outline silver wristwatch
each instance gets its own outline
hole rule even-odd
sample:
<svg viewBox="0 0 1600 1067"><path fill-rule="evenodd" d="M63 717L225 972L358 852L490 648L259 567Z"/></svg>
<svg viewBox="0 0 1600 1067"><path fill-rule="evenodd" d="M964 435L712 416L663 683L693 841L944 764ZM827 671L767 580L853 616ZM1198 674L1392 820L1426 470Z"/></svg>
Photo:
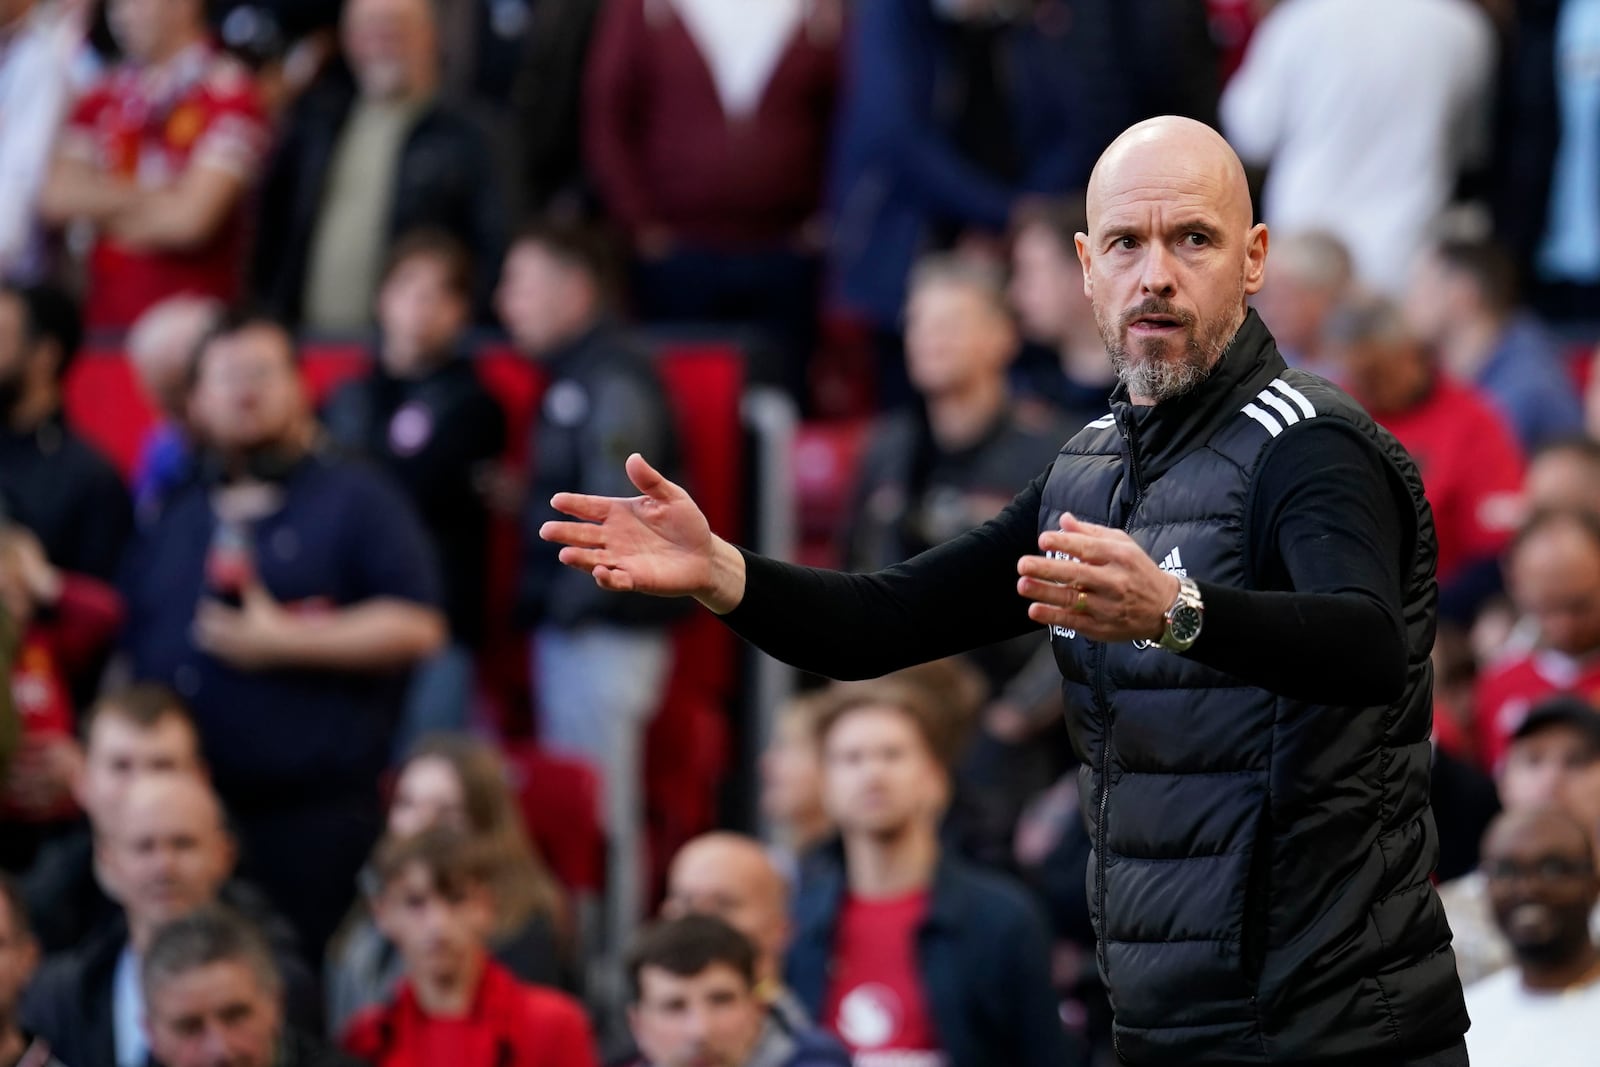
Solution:
<svg viewBox="0 0 1600 1067"><path fill-rule="evenodd" d="M1156 645L1166 650L1180 653L1188 651L1200 635L1203 621L1204 608L1199 589L1195 582L1186 577L1180 577L1177 597L1165 613L1165 624L1163 632Z"/></svg>

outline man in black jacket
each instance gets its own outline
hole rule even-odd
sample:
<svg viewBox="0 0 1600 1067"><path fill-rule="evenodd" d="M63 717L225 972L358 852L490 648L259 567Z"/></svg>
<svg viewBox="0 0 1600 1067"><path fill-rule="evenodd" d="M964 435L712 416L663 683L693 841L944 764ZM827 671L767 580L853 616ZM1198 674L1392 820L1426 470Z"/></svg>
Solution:
<svg viewBox="0 0 1600 1067"><path fill-rule="evenodd" d="M564 486L581 485L596 493L614 493L628 486L620 464L631 452L649 449L675 465L677 444L673 414L648 353L609 320L606 298L606 256L594 235L574 226L551 225L525 229L511 245L497 295L499 314L518 351L539 363L548 375L529 453L534 457L523 521L524 551L517 600L517 622L532 633L532 679L541 745L577 756L602 771L606 825L612 848L607 880L607 944L617 950L640 917L641 888L637 841L642 819L644 728L658 708L673 663L667 623L682 614L672 602L636 595L615 598L559 564L556 547L538 538L542 523L559 517L548 502Z"/></svg>
<svg viewBox="0 0 1600 1067"><path fill-rule="evenodd" d="M504 248L508 214L487 136L472 118L437 97L440 74L434 6L426 0L350 0L342 15L341 38L351 71L331 74L297 101L263 184L255 269L255 294L282 318L320 330L354 332L366 326L387 248L394 237L424 226L447 230L468 246L477 264L498 265ZM477 287L477 308L486 312L493 285L492 269Z"/></svg>
<svg viewBox="0 0 1600 1067"><path fill-rule="evenodd" d="M1428 878L1438 850L1427 794L1436 591L1432 521L1416 468L1395 441L1331 384L1287 367L1246 298L1262 287L1267 247L1266 227L1254 226L1243 166L1214 130L1171 116L1131 127L1101 156L1088 190L1089 231L1076 240L1087 289L1120 380L1109 411L1068 442L1052 464L993 521L899 566L866 576L800 569L745 553L712 536L689 497L635 456L627 464L641 498L558 495L554 506L585 522L549 524L565 564L590 572L602 588L693 595L753 643L808 669L841 677L872 675L1045 625L1063 677L1084 813L1093 842L1090 907L1121 1060L1131 1064L1465 1064L1466 1015L1441 907Z"/></svg>

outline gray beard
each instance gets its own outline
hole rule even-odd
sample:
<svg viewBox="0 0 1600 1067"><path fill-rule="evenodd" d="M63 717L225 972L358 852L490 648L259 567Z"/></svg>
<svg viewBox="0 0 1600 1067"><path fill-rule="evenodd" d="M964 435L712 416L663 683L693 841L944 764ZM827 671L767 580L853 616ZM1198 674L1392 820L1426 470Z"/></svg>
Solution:
<svg viewBox="0 0 1600 1067"><path fill-rule="evenodd" d="M1230 346L1242 323L1229 330L1231 315L1199 324L1200 329L1188 343L1181 358L1174 361L1153 357L1134 359L1118 333L1119 323L1108 329L1102 326L1102 334L1115 374L1130 394L1143 398L1154 404L1165 402L1188 394L1209 378Z"/></svg>

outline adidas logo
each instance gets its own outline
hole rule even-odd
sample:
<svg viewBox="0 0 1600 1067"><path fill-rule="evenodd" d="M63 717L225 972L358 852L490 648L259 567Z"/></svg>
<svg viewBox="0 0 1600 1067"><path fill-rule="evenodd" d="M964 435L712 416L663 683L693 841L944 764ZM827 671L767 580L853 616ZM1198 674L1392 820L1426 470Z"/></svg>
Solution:
<svg viewBox="0 0 1600 1067"><path fill-rule="evenodd" d="M1158 565L1160 570L1185 578L1189 577L1186 568L1183 564L1179 547L1174 547Z"/></svg>

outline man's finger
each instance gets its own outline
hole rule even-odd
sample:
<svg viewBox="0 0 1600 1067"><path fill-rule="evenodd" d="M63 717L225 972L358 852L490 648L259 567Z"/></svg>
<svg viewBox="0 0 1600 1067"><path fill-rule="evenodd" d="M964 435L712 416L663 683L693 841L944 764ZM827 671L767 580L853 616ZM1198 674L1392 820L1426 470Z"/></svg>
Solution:
<svg viewBox="0 0 1600 1067"><path fill-rule="evenodd" d="M1093 604L1104 600L1091 590L1071 585L1024 576L1019 579L1017 587L1019 595L1034 602L1067 610L1078 610L1079 603Z"/></svg>
<svg viewBox="0 0 1600 1067"><path fill-rule="evenodd" d="M543 540L581 548L599 548L604 546L603 526L589 522L575 522L547 521L541 525L539 535Z"/></svg>
<svg viewBox="0 0 1600 1067"><path fill-rule="evenodd" d="M593 568L591 573L598 585L610 591L619 592L631 592L634 588L632 575L625 571L601 565Z"/></svg>
<svg viewBox="0 0 1600 1067"><path fill-rule="evenodd" d="M570 546L562 548L558 554L559 561L564 565L591 573L596 567L607 566L614 562L608 553L601 547Z"/></svg>
<svg viewBox="0 0 1600 1067"><path fill-rule="evenodd" d="M641 454L634 452L626 459L625 468L631 482L645 495L662 502L670 501L683 494L683 490L666 478L643 458Z"/></svg>
<svg viewBox="0 0 1600 1067"><path fill-rule="evenodd" d="M615 502L613 498L565 492L560 492L551 497L551 506L557 511L578 519L590 522L601 522L606 518Z"/></svg>
<svg viewBox="0 0 1600 1067"><path fill-rule="evenodd" d="M1109 546L1104 539L1078 532L1070 532L1046 531L1040 535L1038 543L1042 551L1061 553L1080 561L1093 564L1105 562Z"/></svg>
<svg viewBox="0 0 1600 1067"><path fill-rule="evenodd" d="M1113 584L1104 567L1071 560L1054 559L1036 556L1026 556L1019 559L1018 568L1019 575L1036 581L1044 588L1074 588L1101 593L1108 591Z"/></svg>
<svg viewBox="0 0 1600 1067"><path fill-rule="evenodd" d="M1089 536L1101 536L1109 534L1117 534L1122 532L1111 527L1096 524L1081 520L1069 513L1063 512L1058 522L1059 528L1064 531L1082 533Z"/></svg>

